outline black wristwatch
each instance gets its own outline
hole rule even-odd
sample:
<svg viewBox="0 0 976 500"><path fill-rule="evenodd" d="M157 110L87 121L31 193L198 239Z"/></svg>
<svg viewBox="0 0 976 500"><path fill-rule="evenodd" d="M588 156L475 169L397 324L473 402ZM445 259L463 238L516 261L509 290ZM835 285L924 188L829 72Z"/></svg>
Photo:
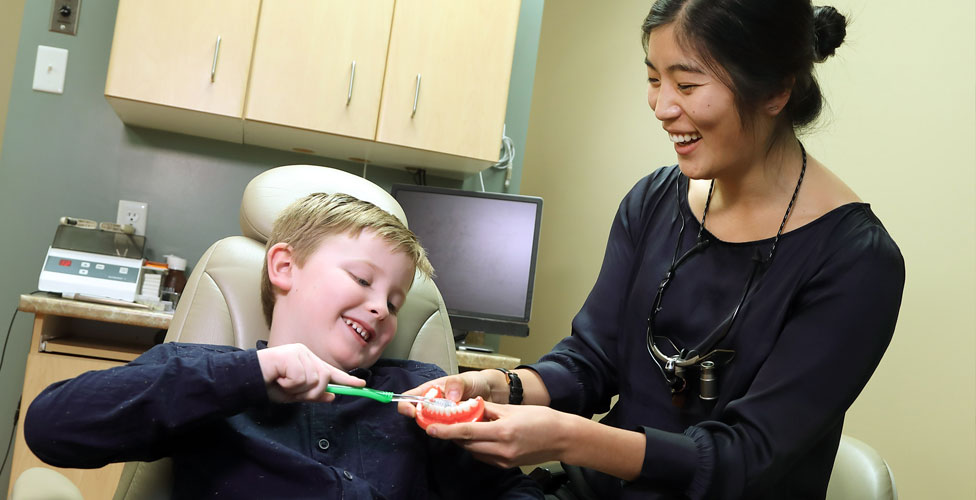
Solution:
<svg viewBox="0 0 976 500"><path fill-rule="evenodd" d="M516 373L504 368L495 368L504 373L506 377L510 392L509 397L509 404L518 405L522 403L523 399L523 388L519 377Z"/></svg>

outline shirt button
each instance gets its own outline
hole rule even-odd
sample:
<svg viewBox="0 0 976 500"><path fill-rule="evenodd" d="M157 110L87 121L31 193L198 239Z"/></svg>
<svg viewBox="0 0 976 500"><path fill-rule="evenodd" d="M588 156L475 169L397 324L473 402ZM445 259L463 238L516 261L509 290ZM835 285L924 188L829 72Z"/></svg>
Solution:
<svg viewBox="0 0 976 500"><path fill-rule="evenodd" d="M353 479L353 475L348 471L343 471L343 475L346 479L351 481Z"/></svg>
<svg viewBox="0 0 976 500"><path fill-rule="evenodd" d="M323 438L318 441L318 446L322 451L327 450L330 446L330 444L328 440Z"/></svg>

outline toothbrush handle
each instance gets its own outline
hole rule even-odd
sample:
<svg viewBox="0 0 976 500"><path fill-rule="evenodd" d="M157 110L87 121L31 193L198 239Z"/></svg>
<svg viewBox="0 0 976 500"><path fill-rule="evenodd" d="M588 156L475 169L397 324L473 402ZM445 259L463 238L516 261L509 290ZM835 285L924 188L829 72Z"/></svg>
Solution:
<svg viewBox="0 0 976 500"><path fill-rule="evenodd" d="M388 403L392 401L394 393L366 388L360 388L328 383L326 391L335 394L356 396L369 398L384 403Z"/></svg>

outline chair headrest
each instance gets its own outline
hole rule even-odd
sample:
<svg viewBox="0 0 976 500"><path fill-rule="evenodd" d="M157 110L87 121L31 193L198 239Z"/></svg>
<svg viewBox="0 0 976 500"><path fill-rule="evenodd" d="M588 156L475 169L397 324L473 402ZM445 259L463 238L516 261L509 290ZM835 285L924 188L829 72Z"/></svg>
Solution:
<svg viewBox="0 0 976 500"><path fill-rule="evenodd" d="M270 235L273 223L278 214L295 200L309 194L318 192L331 193L344 193L374 204L392 214L407 225L406 217L402 209L393 197L381 187L361 177L342 171L327 167L308 165L290 165L270 169L258 175L249 182L243 194L240 212L240 224L243 235L264 243Z"/></svg>

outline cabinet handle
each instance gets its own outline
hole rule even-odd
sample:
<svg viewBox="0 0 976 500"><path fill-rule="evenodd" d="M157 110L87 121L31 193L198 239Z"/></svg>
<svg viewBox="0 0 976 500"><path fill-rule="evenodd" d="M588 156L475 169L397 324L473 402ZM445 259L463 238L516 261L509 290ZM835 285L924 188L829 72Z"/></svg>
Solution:
<svg viewBox="0 0 976 500"><path fill-rule="evenodd" d="M356 66L356 62L354 59L351 64L351 71L347 96L346 106L348 106L351 100L353 89L355 74Z"/></svg>
<svg viewBox="0 0 976 500"><path fill-rule="evenodd" d="M415 93L411 117L412 119L416 113L419 96L420 87L421 83L421 74L417 74Z"/></svg>
<svg viewBox="0 0 976 500"><path fill-rule="evenodd" d="M219 52L221 41L221 37L218 35L216 39L216 42L210 76L211 82L215 82L215 76L216 68Z"/></svg>

